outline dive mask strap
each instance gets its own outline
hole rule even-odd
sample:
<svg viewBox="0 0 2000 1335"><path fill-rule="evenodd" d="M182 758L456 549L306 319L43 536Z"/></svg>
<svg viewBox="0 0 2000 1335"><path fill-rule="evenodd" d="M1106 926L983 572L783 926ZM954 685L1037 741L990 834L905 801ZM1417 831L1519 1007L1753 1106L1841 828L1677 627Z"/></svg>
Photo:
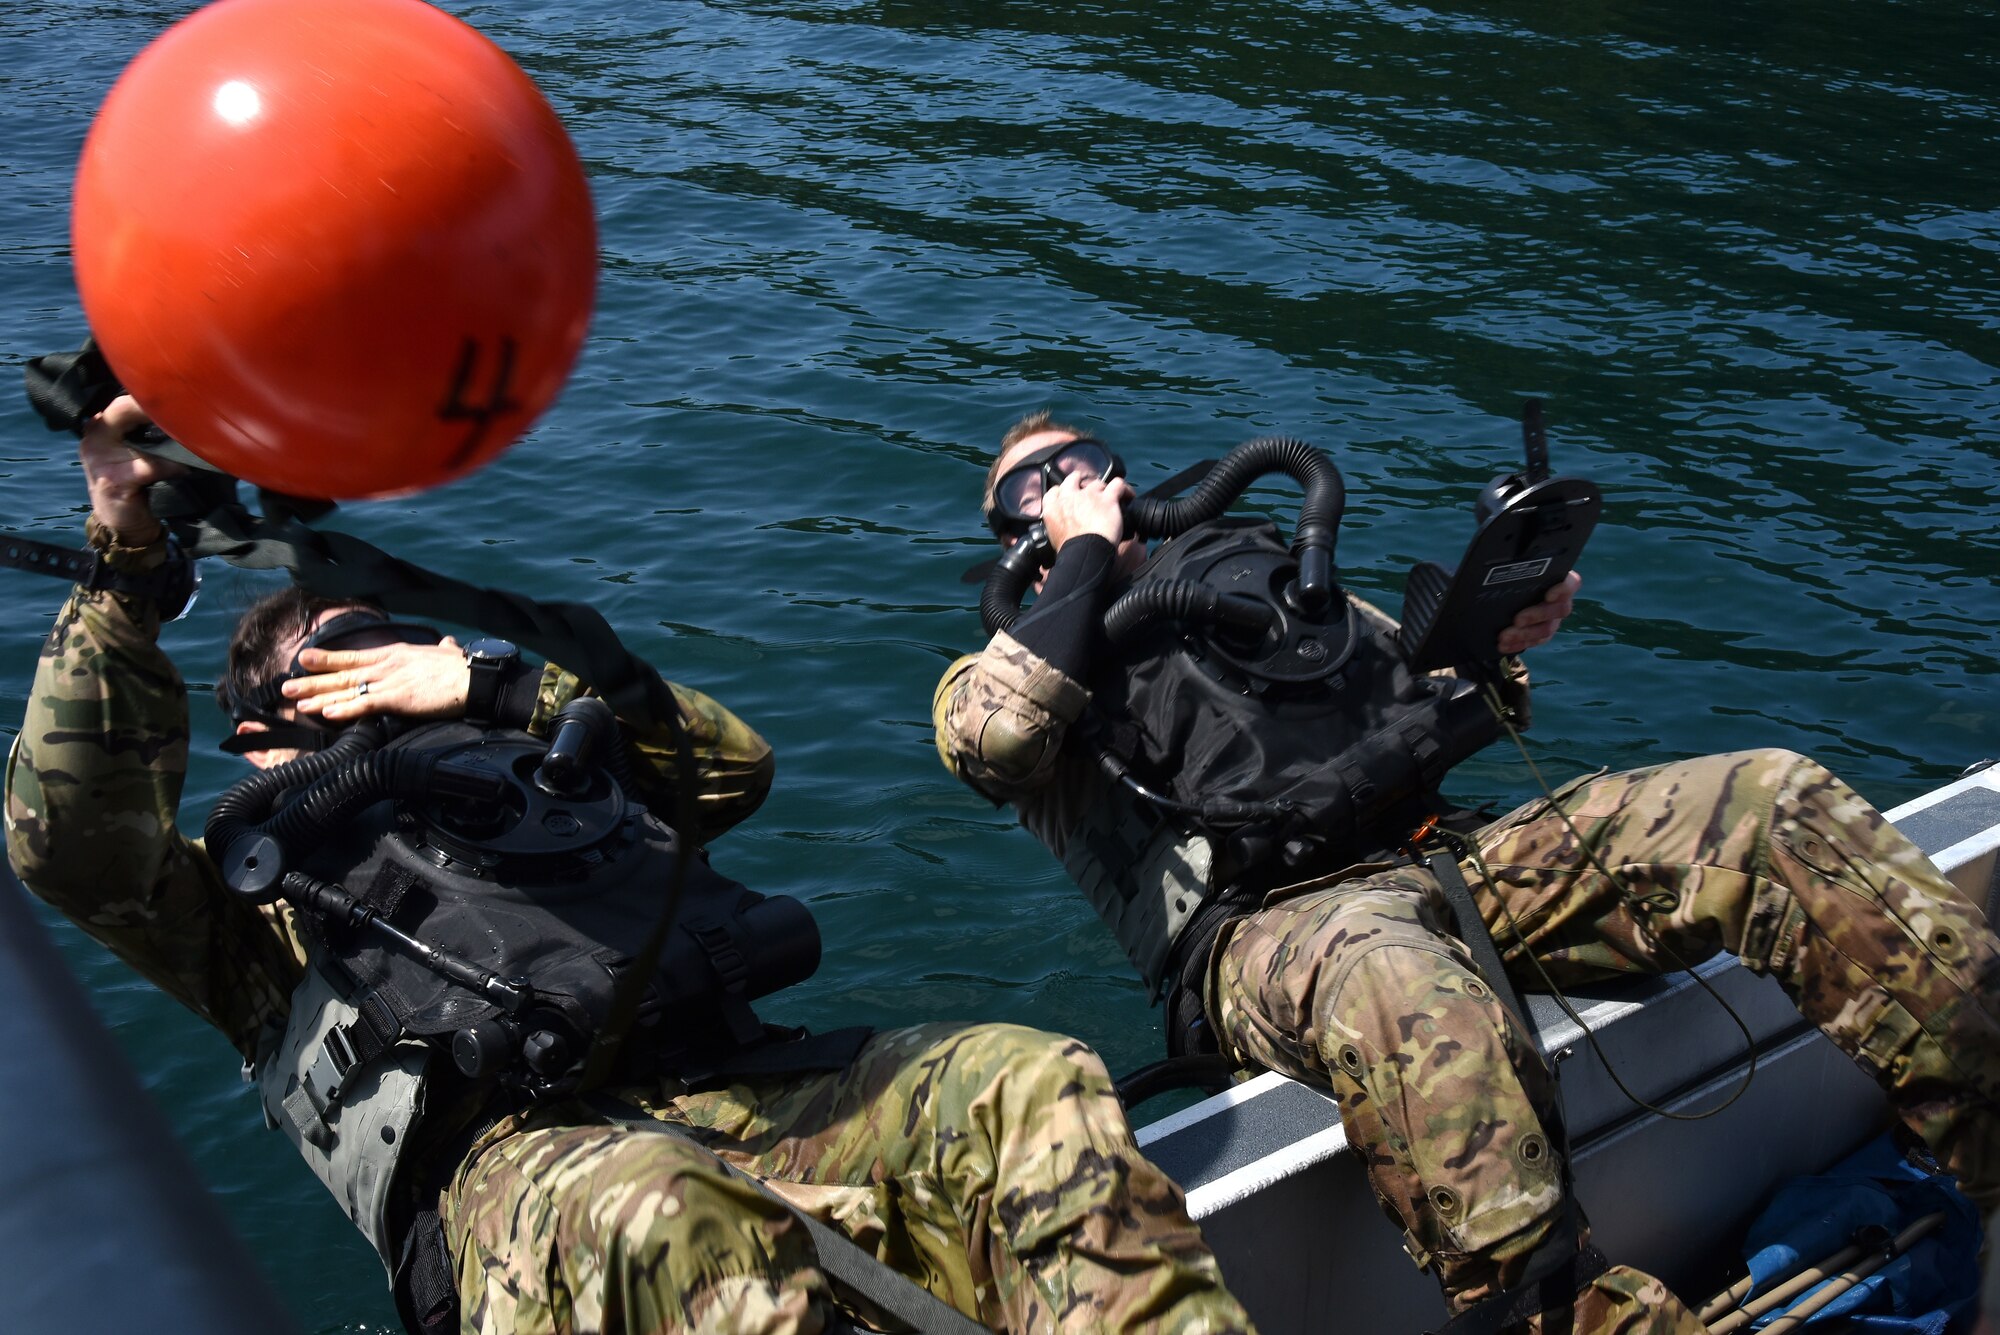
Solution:
<svg viewBox="0 0 2000 1335"><path fill-rule="evenodd" d="M319 730L303 724L274 720L262 730L243 733L233 733L218 743L219 749L226 753L239 756L272 749L290 749L302 751L317 751L327 748L338 736L337 732Z"/></svg>
<svg viewBox="0 0 2000 1335"><path fill-rule="evenodd" d="M1141 500L1164 500L1171 499L1206 477L1215 469L1219 460L1212 458L1199 461L1161 481L1139 495Z"/></svg>

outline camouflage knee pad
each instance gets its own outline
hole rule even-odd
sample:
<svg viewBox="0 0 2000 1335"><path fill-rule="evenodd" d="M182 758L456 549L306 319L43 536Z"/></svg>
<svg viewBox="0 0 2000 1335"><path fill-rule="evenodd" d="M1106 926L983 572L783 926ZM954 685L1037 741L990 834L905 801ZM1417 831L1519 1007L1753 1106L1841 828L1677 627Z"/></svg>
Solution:
<svg viewBox="0 0 2000 1335"><path fill-rule="evenodd" d="M1753 922L1774 924L1746 961L1779 977L1805 1013L1886 1088L1902 1116L1959 1176L1970 1194L1987 1203L2000 1198L2000 947L1979 908L1969 903L1917 848L1844 783L1813 761L1797 758L1775 790L1764 874Z"/></svg>
<svg viewBox="0 0 2000 1335"><path fill-rule="evenodd" d="M1552 1082L1537 1050L1465 957L1462 946L1427 924L1406 893L1359 890L1347 911L1351 930L1323 967L1313 1005L1317 1036L1351 1141L1362 1154L1378 1196L1403 1224L1408 1249L1420 1265L1435 1264L1450 1301L1461 1306L1506 1288L1562 1212L1560 1147L1551 1143L1544 1110L1554 1109Z"/></svg>
<svg viewBox="0 0 2000 1335"><path fill-rule="evenodd" d="M631 1330L739 1332L743 1335L782 1335L817 1330L835 1311L803 1224L747 1183L734 1179L706 1152L685 1140L631 1128L590 1124L548 1126L511 1135L484 1149L462 1168L443 1210L466 1330L546 1335L573 1328L598 1329L614 1316Z"/></svg>
<svg viewBox="0 0 2000 1335"><path fill-rule="evenodd" d="M672 1108L728 1160L919 1279L931 1292L997 1328L1147 1335L1216 1335L1248 1326L1172 1182L1140 1153L1102 1062L1086 1043L1014 1025L931 1024L877 1033L844 1071L753 1080L675 1098Z"/></svg>

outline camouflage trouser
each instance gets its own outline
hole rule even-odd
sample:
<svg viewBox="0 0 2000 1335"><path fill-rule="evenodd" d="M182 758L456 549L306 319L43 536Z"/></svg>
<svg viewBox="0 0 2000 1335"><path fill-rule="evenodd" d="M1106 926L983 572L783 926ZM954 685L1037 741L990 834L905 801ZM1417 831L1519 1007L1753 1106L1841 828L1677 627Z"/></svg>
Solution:
<svg viewBox="0 0 2000 1335"><path fill-rule="evenodd" d="M1543 990L1529 950L1559 985L1672 969L1727 949L1780 983L1806 1016L1885 1087L1899 1113L1985 1206L2000 1198L2000 948L1977 910L1878 813L1820 765L1790 752L1755 750L1581 780L1557 793L1576 833L1541 799L1477 833L1480 858L1461 865L1518 987ZM1407 866L1288 894L1241 921L1217 944L1209 1012L1237 1057L1331 1085L1380 1201L1402 1226L1411 1255L1435 1269L1455 1310L1510 1285L1560 1213L1560 1171L1542 1128L1552 1083L1538 1052L1478 978L1432 877ZM1700 1329L1658 1283L1621 1266L1600 1279L1577 1305L1577 1331ZM1589 865L1587 846L1616 880Z"/></svg>
<svg viewBox="0 0 2000 1335"><path fill-rule="evenodd" d="M779 1205L723 1173L710 1154L749 1173L952 1305L994 1328L1020 1332L1167 1332L1202 1335L1251 1329L1172 1184L1138 1152L1101 1060L1084 1044L1018 1027L931 1025L878 1034L842 1072L754 1079L709 1092L624 1089L618 1100L692 1132L692 1139L607 1122L576 1106L546 1109L484 1138L459 1170L442 1207L467 1329L513 1335L592 1331L817 1332L833 1309L807 1234Z"/></svg>

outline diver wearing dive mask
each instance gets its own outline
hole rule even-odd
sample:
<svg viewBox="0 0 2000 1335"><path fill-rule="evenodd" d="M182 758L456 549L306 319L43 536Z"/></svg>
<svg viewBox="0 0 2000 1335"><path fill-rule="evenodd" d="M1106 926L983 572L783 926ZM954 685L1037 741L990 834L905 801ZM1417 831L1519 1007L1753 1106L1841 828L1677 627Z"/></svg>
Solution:
<svg viewBox="0 0 2000 1335"><path fill-rule="evenodd" d="M394 621L378 609L348 604L330 604L319 608L306 637L284 672L244 686L232 671L217 687L218 702L238 728L218 745L227 753L242 754L273 750L310 751L322 749L338 735L339 729L319 714L301 712L284 690L287 683L318 675L303 662L309 651L354 651L381 648L392 644L439 645L446 639L433 627ZM364 697L370 683L353 684Z"/></svg>
<svg viewBox="0 0 2000 1335"><path fill-rule="evenodd" d="M1862 798L1808 757L1763 749L1584 778L1497 820L1452 812L1436 789L1452 762L1450 739L1410 703L1419 687L1456 701L1461 681L1410 667L1391 618L1344 591L1332 609L1287 604L1268 637L1231 640L1232 628L1188 620L1195 601L1158 600L1165 613L1130 639L1114 637L1105 610L1172 577L1271 576L1265 607L1291 571L1304 569L1270 526L1217 513L1176 533L1128 582L1127 553L1143 550L1113 488L1065 481L1059 489L1028 460L1052 460L1087 438L1043 412L1007 432L982 508L1010 555L1035 521L1045 527L1052 563L1027 613L1009 598L984 650L948 667L933 697L935 738L947 768L1021 821L1061 862L1166 1008L1171 1052L1217 1051L1233 1066L1271 1068L1337 1093L1348 1138L1411 1256L1436 1276L1464 1330L1528 1330L1542 1302L1578 1335L1700 1335L1704 1328L1661 1282L1606 1262L1587 1238L1568 1192L1553 1084L1533 1037L1483 981L1467 947L1454 935L1440 872L1415 863L1401 850L1434 836L1417 822L1447 812L1451 851L1437 859L1479 888L1478 907L1517 987L1544 992L1554 972L1564 984L1669 971L1724 948L1776 979L1810 1020L1884 1087L1907 1129L1924 1139L1985 1209L2000 1201L2000 1125L1986 1091L2000 1086L2000 948L1982 915ZM1166 794L1180 776L1219 757L1274 782L1282 772L1357 796L1390 788L1375 762L1385 737L1403 745L1407 786L1360 832L1282 826L1262 841L1242 839L1221 805ZM1545 642L1572 608L1574 575L1504 629L1495 658ZM1525 725L1526 677L1515 661L1482 675L1515 726ZM1289 677L1241 669L1272 643L1300 644ZM1346 618L1347 629L1308 640L1276 632ZM1279 803L1235 802L1239 820L1266 820ZM1900 925L1916 921L1948 924L1924 939ZM1648 894L1599 869L1627 869Z"/></svg>
<svg viewBox="0 0 2000 1335"><path fill-rule="evenodd" d="M1004 472L990 482L984 507L987 523L996 536L1024 536L1033 524L1043 519L1044 498L1073 475L1084 481L1112 482L1124 477L1124 462L1099 440L1086 436L1070 436L1024 454Z"/></svg>

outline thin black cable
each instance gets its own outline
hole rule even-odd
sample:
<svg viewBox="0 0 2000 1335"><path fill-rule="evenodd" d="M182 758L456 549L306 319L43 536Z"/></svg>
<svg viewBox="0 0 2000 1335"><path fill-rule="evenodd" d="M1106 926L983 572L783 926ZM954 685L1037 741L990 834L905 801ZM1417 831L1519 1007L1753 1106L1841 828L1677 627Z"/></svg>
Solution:
<svg viewBox="0 0 2000 1335"><path fill-rule="evenodd" d="M1759 1060L1756 1042L1745 1020L1713 986L1647 928L1645 914L1677 907L1679 898L1669 893L1659 896L1633 895L1603 863L1593 843L1586 839L1563 808L1525 745L1492 684L1482 684L1482 697L1516 746L1537 783L1591 865L1615 889L1634 913L1635 925L1651 947L1671 960L1676 970L1685 973L1709 994L1730 1018L1744 1038L1748 1069L1735 1091L1713 1108L1693 1113L1677 1112L1651 1103L1635 1094L1619 1075L1596 1036L1553 979L1523 933L1475 841L1441 830L1439 836L1471 861L1500 909L1510 933L1566 1016L1577 1025L1617 1089L1633 1104L1646 1112L1674 1121L1701 1121L1721 1114L1747 1093L1756 1074Z"/></svg>

